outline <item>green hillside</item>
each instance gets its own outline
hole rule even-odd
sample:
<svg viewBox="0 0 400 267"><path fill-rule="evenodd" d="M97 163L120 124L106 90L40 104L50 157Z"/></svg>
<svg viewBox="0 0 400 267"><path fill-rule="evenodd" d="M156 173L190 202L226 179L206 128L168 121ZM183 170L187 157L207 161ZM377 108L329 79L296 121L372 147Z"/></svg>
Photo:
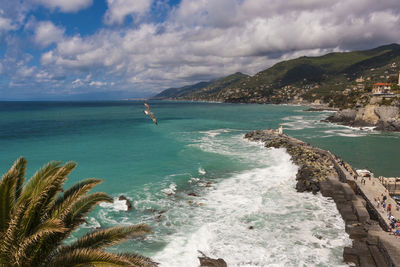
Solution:
<svg viewBox="0 0 400 267"><path fill-rule="evenodd" d="M199 90L194 91L187 95L187 98L194 100L210 100L210 96L212 96L227 87L237 82L249 77L248 75L238 72L237 73L221 78L211 83L203 88Z"/></svg>
<svg viewBox="0 0 400 267"><path fill-rule="evenodd" d="M209 95L214 94L212 93L218 92L224 88L240 80L249 76L239 72L216 80L206 82L202 82L192 85L179 88L173 88L167 89L156 95L151 99L169 99L192 100L208 100Z"/></svg>
<svg viewBox="0 0 400 267"><path fill-rule="evenodd" d="M318 57L303 57L278 63L272 67L258 73L252 77L227 87L214 96L214 98L228 102L282 103L290 101L295 96L311 101L325 97L336 91L342 91L355 85L355 79L361 76L367 77L371 80L366 81L366 89L370 89L373 82L387 82L387 76L393 75L398 72L398 66L400 62L400 45L394 44L365 51L361 51L338 53L332 53ZM392 67L392 62L397 62L396 67Z"/></svg>
<svg viewBox="0 0 400 267"><path fill-rule="evenodd" d="M370 91L374 82L392 82L399 71L400 59L400 44L391 44L369 50L348 52L332 53L317 57L301 57L296 59L280 62L271 67L256 74L252 77L238 73L217 80L203 87L199 87L183 95L175 95L174 99L183 99L213 101L255 103L286 103L296 101L314 101L318 99L327 103L333 102L336 106L335 98L343 102L343 91L352 89L351 95L358 96L356 85L363 91ZM357 83L356 78L364 77L362 84Z"/></svg>
<svg viewBox="0 0 400 267"><path fill-rule="evenodd" d="M180 97L183 97L190 93L201 89L205 87L211 83L212 82L200 82L193 85L190 85L178 88L170 88L165 90L151 98L154 99L168 99Z"/></svg>

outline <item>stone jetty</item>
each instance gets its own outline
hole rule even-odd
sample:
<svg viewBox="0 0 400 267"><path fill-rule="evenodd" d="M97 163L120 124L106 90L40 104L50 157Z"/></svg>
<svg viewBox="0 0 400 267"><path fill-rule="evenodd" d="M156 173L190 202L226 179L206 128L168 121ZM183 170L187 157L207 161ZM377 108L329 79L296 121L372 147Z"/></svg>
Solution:
<svg viewBox="0 0 400 267"><path fill-rule="evenodd" d="M326 197L332 197L346 225L346 231L352 240L352 247L346 247L343 253L344 261L360 266L396 266L400 266L400 239L390 234L390 222L387 211L378 206L377 199L386 195L387 203L392 203L392 215L399 220L400 214L396 209L395 201L391 198L383 185L375 178L368 179L358 177L349 164L345 163L338 157L327 151L313 147L306 143L274 130L269 129L253 131L244 136L251 141L263 142L266 147L285 148L291 156L293 161L299 168L296 178L297 182L296 187L297 191L302 192L306 191L315 193L319 192Z"/></svg>

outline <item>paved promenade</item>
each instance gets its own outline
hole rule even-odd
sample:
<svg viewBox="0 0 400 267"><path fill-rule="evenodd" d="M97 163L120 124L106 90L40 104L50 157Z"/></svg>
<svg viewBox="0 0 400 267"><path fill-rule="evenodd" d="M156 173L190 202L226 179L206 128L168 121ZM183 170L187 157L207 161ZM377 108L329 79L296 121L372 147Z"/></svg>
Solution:
<svg viewBox="0 0 400 267"><path fill-rule="evenodd" d="M389 229L390 225L389 214L387 211L388 204L391 204L392 208L391 209L391 213L396 219L400 219L400 211L397 211L396 208L397 203L395 201L389 194L389 193L379 180L379 179L371 177L372 178L364 178L365 183L362 182L363 178L359 176L355 180L351 173L341 165L339 165L340 167L346 175L346 179L349 181L354 181L357 186L358 190L368 199L375 210L379 215L381 220L386 223L386 229ZM385 210L382 205L383 200L383 196L387 196L386 205ZM380 200L380 204L378 208L378 201L378 198Z"/></svg>
<svg viewBox="0 0 400 267"><path fill-rule="evenodd" d="M387 198L386 202L387 204L391 203L392 205L391 213L396 219L400 219L400 211L396 211L396 203L394 199L390 197L389 193L379 180L379 179L371 177L371 179L364 177L366 183L362 182L362 177L358 176L354 180L354 172L351 170L347 170L343 165L336 161L339 164L337 165L343 172L347 181L354 182L357 188L357 190L369 204L379 218L380 223L382 228L386 229L390 229L390 222L387 209L383 209L382 204L383 197L385 194ZM382 266L400 266L400 237L393 236L392 232L387 232L376 230L372 230L368 232L369 236L369 241L371 244L375 244L382 250L386 251L386 255L391 259L383 260L381 258L381 264L375 264L379 267ZM378 198L380 200L380 204L378 208L377 202ZM391 264L387 265L387 262L391 262Z"/></svg>
<svg viewBox="0 0 400 267"><path fill-rule="evenodd" d="M388 203L392 205L391 213L396 219L400 219L400 211L397 211L396 206L397 204L393 198L391 197L386 189L380 182L377 178L365 178L365 184L362 184L361 176L354 182L356 182L358 186L371 201L372 204L375 205L376 209L385 221L390 225L389 214L387 210ZM387 196L386 205L385 210L382 205L383 196ZM380 199L380 203L379 208L376 200Z"/></svg>

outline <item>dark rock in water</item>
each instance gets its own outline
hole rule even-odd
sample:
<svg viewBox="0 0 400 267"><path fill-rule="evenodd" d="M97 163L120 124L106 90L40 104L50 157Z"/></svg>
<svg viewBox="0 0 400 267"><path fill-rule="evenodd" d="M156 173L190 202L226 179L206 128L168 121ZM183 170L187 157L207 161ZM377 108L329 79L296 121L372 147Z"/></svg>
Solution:
<svg viewBox="0 0 400 267"><path fill-rule="evenodd" d="M127 204L128 211L132 209L132 205L130 201L123 195L121 195L120 197L119 195L119 200L125 200L126 202L126 206Z"/></svg>
<svg viewBox="0 0 400 267"><path fill-rule="evenodd" d="M303 111L307 111L311 112L316 111L316 112L327 111L338 111L338 109L336 108L324 106L314 106L316 107L311 107Z"/></svg>
<svg viewBox="0 0 400 267"><path fill-rule="evenodd" d="M156 216L155 219L158 223L159 222L162 220L162 215L160 214Z"/></svg>
<svg viewBox="0 0 400 267"><path fill-rule="evenodd" d="M221 258L215 259L210 258L205 255L205 254L200 251L198 252L202 254L202 256L200 257L198 257L200 261L200 267L227 267L227 263L222 259Z"/></svg>
<svg viewBox="0 0 400 267"><path fill-rule="evenodd" d="M375 130L382 131L400 131L400 119L396 119L398 120L378 121L378 122L376 126Z"/></svg>
<svg viewBox="0 0 400 267"><path fill-rule="evenodd" d="M200 195L195 194L197 193L191 192L187 194L190 196L198 197Z"/></svg>
<svg viewBox="0 0 400 267"><path fill-rule="evenodd" d="M249 226L248 228L249 230L253 230L254 228L254 226Z"/></svg>
<svg viewBox="0 0 400 267"><path fill-rule="evenodd" d="M356 118L357 112L358 111L350 109L346 109L337 112L324 120L322 121L329 122L338 123L346 125L352 125L354 122Z"/></svg>

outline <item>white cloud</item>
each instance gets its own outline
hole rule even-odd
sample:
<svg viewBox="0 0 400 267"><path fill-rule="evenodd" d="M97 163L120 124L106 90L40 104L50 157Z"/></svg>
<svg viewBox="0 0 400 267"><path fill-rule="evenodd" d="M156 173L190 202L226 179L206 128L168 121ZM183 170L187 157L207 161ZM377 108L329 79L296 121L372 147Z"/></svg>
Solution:
<svg viewBox="0 0 400 267"><path fill-rule="evenodd" d="M0 36L5 33L19 29L23 24L30 5L25 3L22 1L14 1L10 2L9 0L0 0Z"/></svg>
<svg viewBox="0 0 400 267"><path fill-rule="evenodd" d="M94 86L98 87L105 86L108 84L106 82L96 81L91 81L89 84L89 86Z"/></svg>
<svg viewBox="0 0 400 267"><path fill-rule="evenodd" d="M80 10L85 9L92 5L93 0L32 0L33 2L44 6L52 10L57 9L63 12L76 12Z"/></svg>
<svg viewBox="0 0 400 267"><path fill-rule="evenodd" d="M11 30L15 30L17 27L10 18L7 18L0 16L0 32L2 31L6 32Z"/></svg>
<svg viewBox="0 0 400 267"><path fill-rule="evenodd" d="M65 30L54 25L52 22L48 21L42 21L44 22L39 22L36 27L35 32L34 39L36 43L44 47L49 45L52 43L60 42L63 38L63 37Z"/></svg>
<svg viewBox="0 0 400 267"><path fill-rule="evenodd" d="M132 27L106 27L91 35L82 35L67 36L62 29L51 24L44 24L35 31L35 40L38 44L47 45L55 42L55 47L43 53L41 59L43 74L33 68L31 75L36 74L36 79L70 87L91 90L98 88L106 90L135 90L145 92L156 92L168 87L177 86L218 77L240 71L253 75L279 61L305 55L316 56L330 52L373 47L393 42L400 42L400 7L395 0L387 0L381 3L371 0L294 0L290 1L270 0L182 0L181 4L172 10L164 22L141 22ZM108 8L105 19L108 24L121 24L127 16L140 17L149 11L151 1L128 1L108 0ZM25 69L25 73L29 75L29 69Z"/></svg>
<svg viewBox="0 0 400 267"><path fill-rule="evenodd" d="M104 17L104 22L107 24L119 24L123 23L126 16L139 16L139 17L143 15L149 11L153 0L107 0L108 8Z"/></svg>

